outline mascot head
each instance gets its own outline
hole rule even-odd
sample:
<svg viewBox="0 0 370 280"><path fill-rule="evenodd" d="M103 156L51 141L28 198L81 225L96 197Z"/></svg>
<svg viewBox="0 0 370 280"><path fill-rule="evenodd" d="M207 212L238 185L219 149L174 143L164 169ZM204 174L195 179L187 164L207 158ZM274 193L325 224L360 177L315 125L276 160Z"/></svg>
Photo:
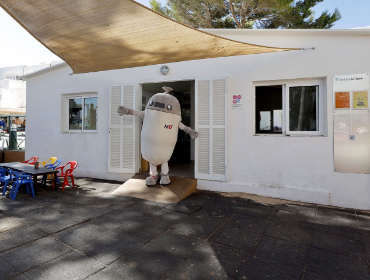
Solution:
<svg viewBox="0 0 370 280"><path fill-rule="evenodd" d="M147 104L145 109L148 110L154 110L172 114L179 115L181 116L181 109L180 104L176 97L173 96L168 93L173 90L172 88L164 86L165 93L158 93L152 96Z"/></svg>

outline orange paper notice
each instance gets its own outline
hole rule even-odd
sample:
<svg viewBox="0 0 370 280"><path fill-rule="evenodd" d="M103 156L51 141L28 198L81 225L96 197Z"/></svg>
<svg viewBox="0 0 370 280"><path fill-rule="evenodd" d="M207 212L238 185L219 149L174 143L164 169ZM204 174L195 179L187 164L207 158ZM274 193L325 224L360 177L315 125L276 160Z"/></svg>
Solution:
<svg viewBox="0 0 370 280"><path fill-rule="evenodd" d="M350 92L335 92L335 108L338 109L350 109Z"/></svg>
<svg viewBox="0 0 370 280"><path fill-rule="evenodd" d="M353 109L357 109L368 108L368 92L366 91L354 91L353 94Z"/></svg>

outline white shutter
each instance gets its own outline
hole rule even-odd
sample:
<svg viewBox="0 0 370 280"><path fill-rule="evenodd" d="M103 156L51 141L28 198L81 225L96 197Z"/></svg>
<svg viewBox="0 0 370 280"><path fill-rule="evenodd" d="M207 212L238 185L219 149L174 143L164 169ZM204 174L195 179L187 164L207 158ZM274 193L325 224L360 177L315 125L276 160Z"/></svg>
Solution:
<svg viewBox="0 0 370 280"><path fill-rule="evenodd" d="M109 144L108 171L118 173L135 173L135 165L136 167L135 158L135 117L130 115L120 116L118 115L117 110L118 106L122 105L131 109L135 109L135 85L118 85L110 87L109 102Z"/></svg>
<svg viewBox="0 0 370 280"><path fill-rule="evenodd" d="M200 133L196 140L195 151L196 156L195 165L195 177L199 179L215 180L220 181L226 181L227 169L227 109L227 79L211 79L207 80L196 80L195 88L196 96L196 130Z"/></svg>

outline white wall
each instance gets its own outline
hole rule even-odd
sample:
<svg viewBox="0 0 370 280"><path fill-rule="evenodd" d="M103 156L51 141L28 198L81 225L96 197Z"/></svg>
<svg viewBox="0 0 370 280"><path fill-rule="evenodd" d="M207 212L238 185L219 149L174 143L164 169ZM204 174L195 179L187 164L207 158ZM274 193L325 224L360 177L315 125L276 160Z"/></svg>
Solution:
<svg viewBox="0 0 370 280"><path fill-rule="evenodd" d="M108 152L108 90L110 84L143 83L213 77L229 77L228 170L229 182L221 182L198 180L198 188L219 191L245 192L287 199L364 209L370 209L370 175L337 173L333 171L333 118L332 75L370 73L369 32L363 34L343 32L279 32L259 32L244 30L241 32L227 32L228 36L235 39L263 45L289 47L315 47L315 50L282 52L202 60L168 64L171 71L167 77L159 73L160 65L76 75L71 75L71 69L67 66L28 78L27 107L27 137L26 156L39 155L41 160L53 156L61 157L65 163L69 160L76 160L80 163L75 175L124 180L133 174L111 174L107 172ZM315 137L254 136L254 82L294 79L320 77L327 81L326 136ZM99 109L98 130L96 134L60 134L61 114L61 93L98 92L98 104ZM231 101L234 94L243 96L241 110L231 110Z"/></svg>

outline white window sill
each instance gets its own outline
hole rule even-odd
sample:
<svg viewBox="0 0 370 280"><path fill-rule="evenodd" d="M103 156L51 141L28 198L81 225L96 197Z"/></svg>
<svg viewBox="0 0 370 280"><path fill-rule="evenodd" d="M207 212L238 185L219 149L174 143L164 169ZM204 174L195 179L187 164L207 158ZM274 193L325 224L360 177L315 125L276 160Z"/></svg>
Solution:
<svg viewBox="0 0 370 280"><path fill-rule="evenodd" d="M256 134L252 136L272 137L326 137L326 135L315 135L299 134L290 135L282 134Z"/></svg>
<svg viewBox="0 0 370 280"><path fill-rule="evenodd" d="M62 132L65 134L97 134L97 131L64 131L66 132Z"/></svg>

